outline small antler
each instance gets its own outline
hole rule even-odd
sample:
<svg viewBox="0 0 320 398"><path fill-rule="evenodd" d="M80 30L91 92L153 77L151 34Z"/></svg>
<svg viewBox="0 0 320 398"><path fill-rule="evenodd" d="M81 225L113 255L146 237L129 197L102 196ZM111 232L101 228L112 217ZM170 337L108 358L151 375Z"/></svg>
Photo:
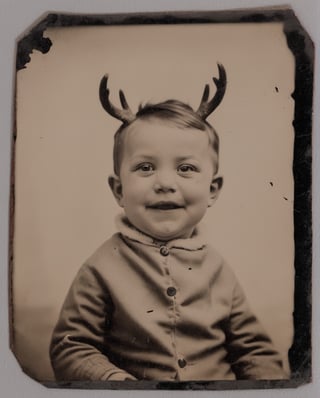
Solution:
<svg viewBox="0 0 320 398"><path fill-rule="evenodd" d="M112 116L120 120L125 124L129 124L131 122L135 119L135 115L134 115L129 107L124 94L122 90L119 90L119 95L121 104L123 109L117 108L110 102L109 97L110 92L107 87L108 79L107 73L101 80L99 90L99 94L101 103L104 109Z"/></svg>
<svg viewBox="0 0 320 398"><path fill-rule="evenodd" d="M225 69L224 69L223 65L218 63L219 74L219 78L212 77L217 89L215 96L208 102L209 94L209 85L206 83L203 94L200 105L196 113L204 120L218 107L222 100L225 94L227 81Z"/></svg>

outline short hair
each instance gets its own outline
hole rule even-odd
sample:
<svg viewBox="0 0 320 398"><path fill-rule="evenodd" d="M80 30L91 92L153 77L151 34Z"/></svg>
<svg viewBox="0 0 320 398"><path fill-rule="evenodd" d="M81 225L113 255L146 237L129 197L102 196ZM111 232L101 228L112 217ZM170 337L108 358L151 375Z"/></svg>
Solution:
<svg viewBox="0 0 320 398"><path fill-rule="evenodd" d="M119 176L120 172L121 162L123 153L124 139L125 134L128 128L138 120L151 120L156 119L164 121L180 128L190 129L192 128L207 132L209 140L209 144L218 157L219 151L219 138L217 133L213 126L203 119L187 104L177 100L168 100L166 101L154 104L148 103L144 106L140 105L139 109L135 116L134 120L128 124L122 124L116 132L114 137L113 160L114 173ZM218 169L218 160L215 168Z"/></svg>

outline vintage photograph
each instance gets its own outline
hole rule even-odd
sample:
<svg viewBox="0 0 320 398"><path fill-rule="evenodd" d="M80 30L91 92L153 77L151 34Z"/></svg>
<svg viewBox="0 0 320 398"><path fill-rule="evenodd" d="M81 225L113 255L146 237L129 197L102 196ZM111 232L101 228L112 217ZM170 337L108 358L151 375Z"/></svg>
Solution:
<svg viewBox="0 0 320 398"><path fill-rule="evenodd" d="M104 383L105 389L112 381L123 382L126 387L146 382L213 382L223 381L235 383L240 380L289 382L292 377L292 360L289 355L295 340L296 295L297 227L295 216L295 195L297 188L294 171L297 141L295 96L297 59L289 45L284 21L276 18L265 21L236 21L172 23L164 18L158 23L102 23L97 16L90 24L49 22L33 47L24 59L18 52L16 82L16 135L14 147L14 200L11 278L11 347L24 372L34 379L51 386L69 383ZM308 344L307 336L301 343L301 353Z"/></svg>

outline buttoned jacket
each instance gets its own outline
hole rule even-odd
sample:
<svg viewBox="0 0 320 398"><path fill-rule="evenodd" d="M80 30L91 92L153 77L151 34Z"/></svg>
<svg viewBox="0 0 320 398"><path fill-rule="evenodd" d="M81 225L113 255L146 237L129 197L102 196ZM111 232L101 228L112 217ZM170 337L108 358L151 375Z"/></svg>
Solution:
<svg viewBox="0 0 320 398"><path fill-rule="evenodd" d="M243 292L234 274L217 252L203 242L197 232L189 239L176 239L165 244L157 242L134 229L123 218L120 224L120 232L112 236L87 260L78 273L69 291L53 334L50 351L52 363L57 379L62 380L119 380L130 379L163 380L180 380L282 379L286 377L278 354L256 318L250 310Z"/></svg>

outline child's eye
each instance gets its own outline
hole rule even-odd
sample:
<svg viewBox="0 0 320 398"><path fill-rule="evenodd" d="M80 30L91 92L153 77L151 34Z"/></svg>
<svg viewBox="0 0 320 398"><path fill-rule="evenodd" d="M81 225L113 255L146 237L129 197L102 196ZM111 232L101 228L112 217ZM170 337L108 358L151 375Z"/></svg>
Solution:
<svg viewBox="0 0 320 398"><path fill-rule="evenodd" d="M154 171L154 166L150 163L143 163L139 164L136 168L137 171L140 171L144 173L150 173Z"/></svg>
<svg viewBox="0 0 320 398"><path fill-rule="evenodd" d="M178 172L183 173L181 174L186 174L194 172L196 172L198 171L196 167L194 165L188 164L183 164L178 167Z"/></svg>

